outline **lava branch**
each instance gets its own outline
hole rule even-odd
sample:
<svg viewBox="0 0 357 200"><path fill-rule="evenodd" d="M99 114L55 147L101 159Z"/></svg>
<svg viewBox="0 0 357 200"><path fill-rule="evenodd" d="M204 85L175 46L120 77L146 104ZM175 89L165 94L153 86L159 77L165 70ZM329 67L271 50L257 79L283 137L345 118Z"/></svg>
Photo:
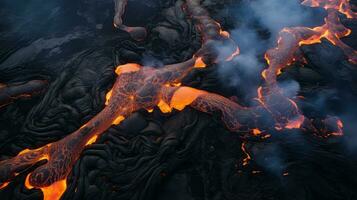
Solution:
<svg viewBox="0 0 357 200"><path fill-rule="evenodd" d="M119 66L115 71L118 75L113 87L106 96L107 98L106 107L92 119L75 132L56 142L48 144L43 147L32 150L25 150L19 153L16 157L6 160L0 162L0 182L7 183L25 169L33 166L40 161L44 160L48 161L29 174L25 184L29 188L39 188L42 190L46 200L53 196L52 192L61 189L65 189L66 179L76 161L79 159L81 153L86 147L94 142L106 130L112 125L117 125L132 113L140 109L145 109L150 110L157 106L162 112L170 112L174 109L181 110L188 106L206 113L211 113L220 112L222 121L228 129L232 131L251 130L256 127L267 129L274 124L266 124L266 128L262 126L268 113L262 106L246 108L222 96L204 91L188 87L178 86L181 80L194 68L198 58L193 58L185 62L166 66L160 69L156 69L149 67L142 67L137 64L127 64Z"/></svg>
<svg viewBox="0 0 357 200"><path fill-rule="evenodd" d="M326 24L320 27L312 28L286 28L280 33L277 47L268 51L265 56L269 66L262 74L266 82L265 86L258 89L258 100L260 105L253 107L244 107L222 96L193 88L180 86L182 79L193 69L199 67L205 67L207 63L223 61L218 59L213 46L219 44L223 45L228 43L233 47L230 55L225 56L224 60L228 61L239 54L239 49L229 37L228 33L221 30L220 25L208 16L208 12L201 6L199 0L187 0L184 9L193 19L197 29L202 35L202 48L189 60L185 62L166 66L160 69L145 67L131 63L118 66L114 72L118 75L112 89L106 95L107 101L104 109L88 122L76 131L62 139L33 150L24 150L14 157L0 162L0 189L4 187L15 177L26 169L37 164L41 161L46 161L28 175L25 185L29 188L35 187L42 190L45 200L59 199L66 188L66 179L72 168L84 149L91 144L112 125L117 125L132 113L140 109L145 109L149 111L157 107L163 112L170 112L174 109L182 110L187 106L209 114L220 112L222 122L230 130L236 132L250 132L254 135L260 134L260 130L266 130L272 127L279 130L285 128L299 128L303 123L305 118L300 112L296 103L283 95L277 84L277 76L283 68L296 60L295 53L300 46L318 43L323 37L343 49L348 57L351 51L340 41L341 37L348 35L350 31L342 26L338 19L336 11L344 13L351 18L355 17L354 13L348 10L348 6L339 7L334 9L329 5L334 3L347 1L336 1L323 4L319 1L310 1L313 6L324 6L328 11L328 16L325 20ZM120 28L122 24L121 18L124 12L127 0L116 0L116 26ZM337 123L337 131L330 135L341 135L343 126L342 122L336 119L329 119ZM353 51L349 60L354 62ZM266 118L275 120L270 121Z"/></svg>
<svg viewBox="0 0 357 200"><path fill-rule="evenodd" d="M262 74L268 85L274 85L276 82L276 77L280 74L282 69L291 64L298 59L297 52L301 46L306 45L310 45L320 43L322 38L325 38L333 44L341 48L348 58L350 62L357 63L357 51L348 46L341 41L340 38L350 35L351 31L342 25L338 17L337 10L327 9L328 14L325 20L325 24L314 28L301 27L285 28L281 31L280 31L277 43L277 47L273 49L267 50L265 57L269 66L268 70L263 71L263 74Z"/></svg>
<svg viewBox="0 0 357 200"><path fill-rule="evenodd" d="M195 55L201 57L204 63L215 63L223 61L231 61L234 57L238 56L240 52L239 48L235 42L230 38L230 34L226 31L222 31L221 25L210 17L208 11L200 5L201 0L186 0L186 4L184 4L183 9L193 21L198 32L201 33L202 42L202 46L200 50ZM224 46L226 50L223 52L218 48Z"/></svg>
<svg viewBox="0 0 357 200"><path fill-rule="evenodd" d="M5 84L0 84L0 108L9 104L13 102L14 100L22 98L31 97L31 96L44 90L44 89L47 85L47 81L41 80L33 80L23 83L15 83L7 85Z"/></svg>
<svg viewBox="0 0 357 200"><path fill-rule="evenodd" d="M249 126L249 120L256 120L258 114L239 105L222 96L214 94L188 87L176 86L187 73L194 68L197 58L193 58L185 62L172 65L168 65L161 69L156 69L148 67L142 67L136 64L128 64L119 66L116 70L118 76L111 91L107 95L108 100L105 108L92 119L75 132L56 142L44 146L38 149L21 151L16 157L0 162L0 182L5 183L9 181L28 167L33 166L40 161L44 160L48 161L30 173L26 184L28 188L45 188L49 191L56 190L55 186L59 183L63 184L75 163L86 146L94 142L97 137L99 136L113 124L117 125L128 116L139 109L145 109L149 110L157 106L163 112L169 112L173 109L182 110L188 105L200 111L208 113L219 111L222 113L222 119L229 130L238 131L241 126ZM46 200L51 194L46 194L43 189Z"/></svg>
<svg viewBox="0 0 357 200"><path fill-rule="evenodd" d="M60 198L66 188L66 178L74 164L78 159L84 148L95 141L97 137L101 134L113 124L118 124L123 120L131 113L139 109L144 108L149 110L157 106L164 112L170 111L174 108L178 109L182 109L187 105L194 102L196 98L207 95L205 92L186 87L183 88L177 87L180 80L191 70L195 67L206 67L203 56L195 56L187 62L174 65L165 66L162 70L157 70L147 67L143 68L136 64L130 64L119 66L116 70L118 77L112 89L108 92L106 106L101 112L75 132L57 142L52 143L38 149L32 150L25 150L19 153L16 157L6 160L0 162L0 176L1 188L6 187L8 182L28 167L33 166L40 161L46 160L47 162L39 167L29 174L26 180L26 187L31 188L39 188L43 191L44 199L56 199ZM122 18L127 2L126 0L116 0L115 5L116 13L114 21L115 26L129 32L134 39L142 39L143 33L145 29L128 27L122 24ZM219 28L219 33L228 38L227 33L222 32L218 23L206 17L209 23L201 20L199 21L201 25L214 25ZM215 110L209 108L209 101L197 100L196 104L204 104L207 106L201 110L210 113ZM186 92L190 92L195 98L188 99L185 102L180 100ZM233 57L239 53L237 46L236 51L229 55L229 59L233 59ZM226 118L234 116L233 114L223 114L222 116ZM218 96L206 96L209 98L226 98ZM195 10L201 8L196 5ZM210 30L205 28L200 31ZM162 98L166 96L166 101ZM240 127L236 123L235 127ZM141 83L137 82L141 79ZM171 98L174 103L171 103Z"/></svg>
<svg viewBox="0 0 357 200"><path fill-rule="evenodd" d="M284 28L279 34L276 47L267 51L265 57L269 67L262 72L262 76L266 82L266 86L258 88L258 100L265 108L271 112L277 122L276 129L289 128L299 128L303 123L305 119L294 101L284 96L277 84L277 76L281 73L283 69L299 59L298 52L299 48L304 45L310 45L320 43L323 38L342 49L350 62L356 64L357 62L357 51L353 49L341 41L340 38L350 35L351 30L345 27L340 21L337 13L341 13L345 15L349 18L356 18L357 16L351 9L348 0L335 0L331 1L315 0L306 0L301 4L313 7L323 7L327 12L327 16L325 19L325 24L314 28L302 27ZM287 104L290 108L287 112ZM285 116L281 113L286 113Z"/></svg>
<svg viewBox="0 0 357 200"><path fill-rule="evenodd" d="M352 5L350 4L350 0L328 0L330 1L324 0L305 0L301 3L304 5L312 7L318 7L326 9L326 10L331 9L337 10L339 12L343 14L348 18L353 19L357 18L357 13L352 11Z"/></svg>
<svg viewBox="0 0 357 200"><path fill-rule="evenodd" d="M145 28L143 27L131 27L123 24L123 20L122 18L125 12L125 9L127 5L128 1L129 0L114 0L115 6L115 14L113 22L114 27L122 30L128 33L134 39L138 41L144 40L146 38L147 34L147 32Z"/></svg>

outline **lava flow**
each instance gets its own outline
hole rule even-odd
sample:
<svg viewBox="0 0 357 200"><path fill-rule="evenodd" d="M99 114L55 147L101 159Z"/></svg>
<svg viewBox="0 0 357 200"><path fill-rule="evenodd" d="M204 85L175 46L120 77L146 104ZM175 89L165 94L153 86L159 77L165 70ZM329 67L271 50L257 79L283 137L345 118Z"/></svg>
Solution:
<svg viewBox="0 0 357 200"><path fill-rule="evenodd" d="M324 8L327 12L327 16L325 19L325 24L314 28L300 27L284 28L279 34L277 41L277 47L268 50L265 55L265 58L268 64L268 68L263 71L262 75L266 83L266 87L258 89L258 101L268 110L272 112L277 122L276 129L281 129L285 123L285 128L299 128L303 123L305 118L300 112L296 103L291 99L284 97L277 84L277 76L281 73L283 69L301 58L298 54L299 47L305 45L310 45L320 43L323 38L342 49L350 62L356 64L357 62L357 51L356 51L341 41L340 38L347 36L351 34L351 30L345 27L340 21L338 14L340 13L349 18L356 18L357 16L352 10L348 0L331 0L327 1L321 0L306 0L301 3L307 6ZM290 115L282 115L280 114L286 112L287 109L290 113ZM286 106L291 107L288 110ZM281 102L278 104L273 102ZM281 106L284 101L283 106Z"/></svg>
<svg viewBox="0 0 357 200"><path fill-rule="evenodd" d="M326 7L328 15L325 19L325 24L314 28L302 27L284 28L279 34L276 48L267 51L265 57L269 66L262 74L268 85L274 85L276 82L276 78L281 72L283 68L288 66L298 59L297 52L300 46L321 43L321 39L325 38L333 44L341 48L352 63L357 63L357 51L348 46L341 41L340 38L347 36L351 34L351 30L345 27L340 21L338 14L340 11L344 15L346 11L340 9L340 5L345 5L337 3L342 1L329 1L323 4ZM345 16L356 16L352 11L348 10L349 15ZM311 1L311 5L318 5L315 1ZM308 5L308 1L304 1L303 4ZM336 8L332 6L336 4Z"/></svg>
<svg viewBox="0 0 357 200"><path fill-rule="evenodd" d="M122 17L124 14L126 6L127 6L128 0L114 0L115 6L115 14L113 22L114 27L124 31L128 33L134 39L138 41L144 40L146 38L147 34L146 29L143 27L132 27L124 25L123 22Z"/></svg>
<svg viewBox="0 0 357 200"><path fill-rule="evenodd" d="M313 7L322 6L327 10L328 15L325 20L325 24L316 28L299 27L283 29L279 35L278 44L276 48L268 50L265 56L269 66L262 74L266 83L258 89L258 99L260 106L246 108L222 96L193 88L181 85L181 80L192 70L214 62L220 62L229 61L239 54L239 49L227 32L223 31L218 23L209 17L208 13L201 5L199 0L187 0L183 9L193 21L197 30L202 35L202 47L192 58L184 62L165 66L159 69L148 67L143 67L139 64L131 63L118 66L115 71L117 78L111 90L107 93L105 106L103 110L76 131L60 140L46 145L40 148L32 150L24 150L14 157L0 162L0 189L6 187L10 181L26 168L39 166L27 175L25 186L29 188L37 188L42 190L45 200L55 200L60 198L66 189L67 176L85 148L95 142L98 137L112 125L117 125L131 114L140 109L145 109L151 112L157 107L163 112L170 112L174 109L181 111L187 106L209 114L216 113L221 113L221 119L226 128L233 132L244 133L251 133L255 135L260 135L262 130L268 130L274 128L278 130L300 128L305 120L294 101L284 96L277 84L277 77L283 68L297 60L296 52L301 45L308 45L320 42L323 37L343 50L352 62L356 62L356 52L343 43L340 38L350 34L350 30L344 27L340 22L337 14L340 12L353 19L356 15L350 10L348 1L306 1L302 3ZM123 26L121 20L127 0L116 0L116 16L114 20L115 26L129 32L134 39L142 39L143 29L137 29L140 37L132 32L133 28ZM217 45L228 45L231 51L219 59L216 50ZM336 120L339 128L330 135L342 135L342 121ZM247 158L243 161L245 166L251 158L245 149L245 142L241 147Z"/></svg>

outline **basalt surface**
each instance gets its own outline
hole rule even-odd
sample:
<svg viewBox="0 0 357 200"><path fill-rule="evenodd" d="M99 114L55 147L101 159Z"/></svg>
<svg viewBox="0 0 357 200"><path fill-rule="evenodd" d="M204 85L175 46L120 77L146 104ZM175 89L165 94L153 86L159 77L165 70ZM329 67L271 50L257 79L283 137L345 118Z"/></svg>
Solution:
<svg viewBox="0 0 357 200"><path fill-rule="evenodd" d="M61 198L65 200L74 199L186 199L191 200L252 199L356 199L357 171L356 161L357 139L356 135L357 68L343 49L325 38L318 44L302 46L298 51L305 58L283 69L275 80L281 83L292 79L298 82L300 86L297 97L300 110L313 126L321 131L311 131L310 125L289 129L276 128L251 130L244 135L229 130L222 121L220 113L205 114L190 107L166 113L156 107L151 111L140 109L128 116L118 125L113 125L83 151L67 177L66 189ZM160 69L166 65L183 62L192 58L202 45L202 36L191 17L184 11L184 1L144 0L131 0L128 4L122 21L127 25L145 27L148 32L145 40L137 41L126 32L113 26L114 4L111 0L101 1L89 1L83 0L50 2L41 0L20 3L6 0L0 3L1 28L0 71L0 91L9 88L12 98L0 97L0 160L10 159L26 148L35 149L62 139L78 129L105 108L106 98L116 79L115 67L128 63L135 63ZM234 60L222 63L211 63L206 67L192 70L181 81L181 85L219 94L244 106L251 106L246 91L251 87L255 89L265 81L260 72L247 76L239 68L239 63ZM43 199L42 190L34 188L30 189L24 185L28 174L44 163L40 161L20 173L0 191L1 199ZM221 24L223 30L229 31L240 24L236 20L233 7L242 1L225 1L207 0L201 2L212 18ZM341 23L353 32L340 40L357 50L357 21L341 15ZM238 75L242 80L238 87L226 83L226 79L222 78L220 68L236 66L235 74L229 74L228 79ZM343 135L324 132L326 125L338 120L333 116L338 116L343 122ZM269 32L262 30L257 23L257 32L263 37L269 37ZM270 101L255 95L264 103ZM270 58L274 58L274 52L270 51ZM246 47L240 47L243 54ZM263 53L260 59L265 62Z"/></svg>

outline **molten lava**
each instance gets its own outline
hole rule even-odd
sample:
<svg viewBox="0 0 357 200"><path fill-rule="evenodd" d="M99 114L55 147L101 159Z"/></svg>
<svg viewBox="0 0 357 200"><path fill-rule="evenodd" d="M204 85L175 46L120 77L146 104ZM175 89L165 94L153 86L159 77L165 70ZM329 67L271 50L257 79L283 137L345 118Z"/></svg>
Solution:
<svg viewBox="0 0 357 200"><path fill-rule="evenodd" d="M47 187L42 187L40 188L43 194L44 200L59 200L65 191L67 187L66 179L58 181ZM33 189L34 187L29 182L29 174L26 178L25 183L25 187L28 189Z"/></svg>
<svg viewBox="0 0 357 200"><path fill-rule="evenodd" d="M206 67L206 65L202 59L202 57L198 57L196 61L195 60L195 64L194 67L197 68L202 68Z"/></svg>
<svg viewBox="0 0 357 200"><path fill-rule="evenodd" d="M245 159L244 157L242 165L244 166L248 165L250 160L251 160L251 156L250 155L246 149L246 144L244 141L241 145L241 149L244 154L245 154Z"/></svg>
<svg viewBox="0 0 357 200"><path fill-rule="evenodd" d="M252 130L253 135L257 136L261 134L262 133L261 130L260 130L257 128L256 128Z"/></svg>
<svg viewBox="0 0 357 200"><path fill-rule="evenodd" d="M349 4L347 0L328 0L330 1L322 0L305 0L302 4L314 7L324 7L327 11L327 16L325 19L325 24L314 28L302 27L284 28L279 34L277 42L277 47L267 51L265 58L269 66L262 74L268 85L276 84L276 76L280 74L282 69L297 60L297 51L301 45L310 45L318 43L324 38L342 49L348 58L350 62L357 64L357 51L348 46L341 41L340 38L350 35L351 30L345 27L340 21L338 14L339 12L351 18L357 18L357 15L351 11Z"/></svg>
<svg viewBox="0 0 357 200"><path fill-rule="evenodd" d="M180 111L189 106L199 111L210 114L215 113L220 113L221 120L228 130L243 133L251 133L257 136L266 130L274 128L278 130L299 128L304 125L305 117L300 111L297 104L291 99L285 96L277 84L277 77L283 69L299 59L297 53L300 46L319 43L324 38L342 49L351 62L356 62L356 52L339 39L348 35L352 32L343 26L338 17L339 12L350 18L356 18L356 14L352 10L347 0L305 0L302 4L314 7L322 7L326 9L328 14L323 25L313 28L303 27L285 28L278 34L277 47L266 51L265 58L269 67L261 73L266 83L258 89L258 95L256 99L261 105L253 107L244 107L229 99L219 95L189 87L181 86L181 80L194 68L206 67L206 61L215 62L217 55L213 56L210 50L210 45L212 41L227 43L232 47L232 52L225 57L223 61L231 61L234 57L239 55L239 48L230 37L228 32L224 31L218 23L209 17L207 10L202 7L199 0L187 0L183 8L192 19L198 31L202 37L202 47L192 58L185 62L165 66L159 69L148 67L143 67L138 64L131 63L118 66L115 70L117 77L112 89L106 94L106 100L104 109L76 131L60 140L32 150L27 149L21 152L16 156L7 160L0 161L0 189L6 187L10 181L25 169L43 163L27 176L25 185L28 189L37 188L42 190L45 200L56 200L60 198L66 189L67 176L85 148L94 143L101 134L111 126L119 124L132 113L142 108L151 112L157 106L162 112L167 113L175 109ZM116 0L116 15L114 21L115 26L130 33L134 39L142 39L146 34L145 29L138 27L128 27L122 24L121 16L124 12L127 0ZM330 134L337 136L342 135L343 122L336 119L335 131ZM246 143L243 141L241 148L244 154L243 165L247 165L251 159L246 149ZM261 124L260 121L266 121L267 116L272 118L274 122ZM262 138L271 137L266 135Z"/></svg>
<svg viewBox="0 0 357 200"><path fill-rule="evenodd" d="M341 13L345 15L347 18L351 18L352 19L357 18L357 13L356 13L352 11L352 7L350 3L350 0L305 0L301 3L304 5L312 7L320 7L325 9L326 10L331 9L336 10Z"/></svg>
<svg viewBox="0 0 357 200"><path fill-rule="evenodd" d="M258 101L275 116L277 123L276 128L281 129L282 125L289 129L294 128L300 128L306 118L301 114L297 105L293 100L284 97L277 84L277 76L281 73L283 69L302 58L297 54L300 46L320 43L323 38L342 49L348 58L349 61L355 64L357 63L357 51L348 46L340 40L343 37L350 35L351 31L342 24L338 16L338 13L344 14L349 18L356 18L356 14L352 11L348 0L306 0L301 4L313 7L321 7L327 10L327 16L325 19L325 24L314 28L300 27L284 28L279 34L276 47L268 50L265 55L268 66L269 67L262 72L262 76L266 82L266 86L263 91L262 86L258 90ZM274 105L273 101L285 101L283 105L290 105L288 109L291 113L291 115L282 117L279 113L283 110L278 106ZM266 98L270 96L273 98Z"/></svg>

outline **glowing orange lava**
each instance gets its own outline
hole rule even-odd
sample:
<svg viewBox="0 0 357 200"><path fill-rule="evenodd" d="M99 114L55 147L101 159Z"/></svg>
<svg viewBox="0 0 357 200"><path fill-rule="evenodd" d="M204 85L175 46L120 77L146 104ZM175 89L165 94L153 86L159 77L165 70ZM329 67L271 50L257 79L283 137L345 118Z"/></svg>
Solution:
<svg viewBox="0 0 357 200"><path fill-rule="evenodd" d="M191 88L187 87L181 87L175 92L171 100L170 105L171 108L174 108L180 111L184 109L186 106L191 105L193 101L197 99L200 95L206 94L207 92Z"/></svg>
<svg viewBox="0 0 357 200"><path fill-rule="evenodd" d="M312 7L320 7L326 9L326 10L331 9L337 10L341 13L345 15L349 18L357 18L357 14L356 13L352 11L352 7L350 3L350 0L305 0L301 3L304 5Z"/></svg>
<svg viewBox="0 0 357 200"><path fill-rule="evenodd" d="M10 182L4 182L6 183L2 183L0 186L0 189L2 189L6 187L7 187Z"/></svg>
<svg viewBox="0 0 357 200"><path fill-rule="evenodd" d="M267 85L263 91L261 86L258 89L258 101L268 110L272 113L277 122L276 128L280 130L283 126L288 129L296 128L300 128L306 118L301 114L297 105L294 101L283 96L282 92L278 89L277 80L277 76L282 73L282 69L301 59L297 54L300 46L320 43L323 38L326 39L334 45L340 47L348 58L350 62L357 63L357 51L348 46L341 41L340 38L350 35L351 31L342 24L338 16L339 12L350 18L356 18L356 14L350 9L349 1L345 0L306 0L301 4L313 7L323 7L327 12L327 16L325 19L325 24L314 28L302 27L285 28L281 30L277 39L277 47L267 50L265 57L268 67L261 74ZM285 101L284 105L290 104L289 112L293 114L287 117L279 117L279 107L275 106L270 101L278 101ZM271 99L267 97L272 96Z"/></svg>
<svg viewBox="0 0 357 200"><path fill-rule="evenodd" d="M342 49L351 62L357 62L357 52L339 40L352 32L342 25L337 14L341 13L350 18L356 18L356 14L352 11L348 0L305 0L302 4L314 7L324 7L327 11L327 16L323 25L314 28L302 27L284 28L279 34L276 47L268 50L265 55L268 66L261 74L266 83L258 88L256 100L261 104L254 107L245 107L223 96L216 94L181 85L181 80L191 71L195 68L207 67L205 61L213 61L203 51L210 40L227 41L234 46L231 55L224 60L230 61L239 54L239 47L231 40L228 32L223 31L219 23L210 18L206 9L202 7L199 0L187 0L184 9L194 22L197 30L202 36L202 47L194 57L184 62L165 66L159 69L151 67L144 67L138 64L130 63L118 66L115 70L117 77L112 89L106 94L106 100L104 109L73 133L58 141L49 144L37 149L25 149L11 159L0 161L0 189L6 187L10 181L25 169L34 166L41 161L43 164L32 171L26 178L25 185L28 189L35 188L41 189L45 200L58 200L65 191L67 177L84 149L95 142L100 135L111 126L119 124L134 112L143 109L152 112L156 106L164 113L170 112L174 109L180 111L189 106L194 109L208 114L219 113L223 124L231 131L251 133L256 136L274 127L279 130L300 128L304 125L305 117L300 111L296 102L284 95L277 83L277 77L284 68L299 60L297 53L300 46L319 43L323 38ZM146 33L141 27L128 27L122 24L121 19L127 0L116 0L116 15L115 26L129 32L133 37L140 39ZM333 119L337 124L332 135L339 136L343 134L343 121ZM244 154L243 165L247 165L252 158L246 149L246 143L242 142L241 149ZM262 126L258 121L267 116L275 121ZM261 138L267 138L271 135L266 135Z"/></svg>
<svg viewBox="0 0 357 200"><path fill-rule="evenodd" d="M241 149L243 153L244 153L246 157L243 159L243 164L241 165L245 166L248 165L250 160L251 160L251 157L246 149L245 143L244 141L241 145Z"/></svg>
<svg viewBox="0 0 357 200"><path fill-rule="evenodd" d="M257 136L261 134L262 133L258 128L254 128L256 129L253 129L252 133L253 131L253 135Z"/></svg>
<svg viewBox="0 0 357 200"><path fill-rule="evenodd" d="M44 200L59 200L65 191L67 187L67 184L65 179L63 180L58 181L47 187L42 187L40 188L43 194ZM25 182L25 186L27 189L31 189L36 188L30 184L29 181L29 174L26 178Z"/></svg>
<svg viewBox="0 0 357 200"><path fill-rule="evenodd" d="M206 65L202 59L202 57L200 57L196 59L194 67L197 68L202 68L206 67Z"/></svg>

